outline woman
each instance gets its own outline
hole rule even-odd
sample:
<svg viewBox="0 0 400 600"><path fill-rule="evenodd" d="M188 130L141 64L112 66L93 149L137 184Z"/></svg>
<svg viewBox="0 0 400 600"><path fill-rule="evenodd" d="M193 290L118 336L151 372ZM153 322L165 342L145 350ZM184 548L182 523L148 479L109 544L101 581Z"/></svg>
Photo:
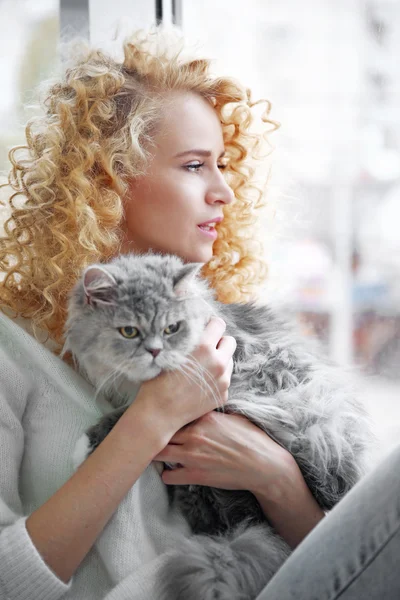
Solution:
<svg viewBox="0 0 400 600"><path fill-rule="evenodd" d="M46 101L46 114L27 128L27 153L19 158L17 149L11 152L12 215L0 244L0 269L6 273L0 293L4 313L15 312L26 329L48 334L53 355L6 316L0 319L1 432L0 441L0 589L4 597L16 600L38 598L155 598L153 586L164 547L154 548L145 540L148 528L157 527L168 541L174 528L186 536L188 532L178 516L168 512L164 483L199 484L252 491L276 529L294 549L324 516L291 456L256 427L238 416L213 413L214 402L191 383L168 372L142 385L137 398L104 441L74 474L70 465L71 452L82 431L100 416L90 384L57 357L61 348L68 293L87 264L109 259L119 253L153 250L177 254L185 260L208 263L203 270L223 302L246 300L265 274L255 240L256 210L261 202L252 181L251 159L256 157L262 136L250 132L252 102L246 90L229 79L211 77L207 60L182 61L172 45L152 50L152 36L137 36L125 44L123 65L92 49L75 57L62 80L51 88ZM227 398L235 340L224 334L225 323L212 319L195 354L215 379L222 398ZM160 480L153 461L173 460L178 447L182 469L163 472ZM142 546L135 551L118 546L133 522L136 529L130 532ZM274 129L275 125L265 114L261 119ZM281 588L277 597L290 597ZM128 514L120 508L128 502ZM27 204L17 203L22 194ZM196 456L190 451L195 441Z"/></svg>

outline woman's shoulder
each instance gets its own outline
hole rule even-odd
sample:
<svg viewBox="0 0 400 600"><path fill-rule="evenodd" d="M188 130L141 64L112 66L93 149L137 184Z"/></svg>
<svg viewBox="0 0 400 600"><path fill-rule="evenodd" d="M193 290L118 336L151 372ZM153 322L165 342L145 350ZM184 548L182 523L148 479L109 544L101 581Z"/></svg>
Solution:
<svg viewBox="0 0 400 600"><path fill-rule="evenodd" d="M16 325L9 319L0 313L0 395L2 411L2 419L7 416L7 407L20 421L25 410L28 398L35 386L35 381L34 374L25 368L25 362L22 352L17 350L18 344L14 335Z"/></svg>
<svg viewBox="0 0 400 600"><path fill-rule="evenodd" d="M7 363L9 372L13 364L14 378L17 371L26 378L34 375L37 381L40 377L39 370L31 368L31 363L35 362L37 367L40 360L41 350L39 342L32 337L31 332L31 325L29 325L28 320L19 318L15 319L8 316L0 309L0 353L3 363ZM2 377L5 377L4 369L2 369Z"/></svg>
<svg viewBox="0 0 400 600"><path fill-rule="evenodd" d="M34 343L37 343L47 348L48 350L53 351L57 346L55 342L49 338L45 332L40 330L36 330L43 341L38 341L35 337L34 327L31 320L26 318L21 317L13 318L8 316L2 311L0 306L0 344L4 341L5 343L9 343L14 340L18 345L23 346L31 343L32 338L34 338Z"/></svg>
<svg viewBox="0 0 400 600"><path fill-rule="evenodd" d="M40 344L32 335L33 332L31 323L26 319L8 317L0 308L0 348L3 354L8 355L11 359L16 360L22 359L22 363L26 363L32 353L35 353L35 359L39 358L37 352L40 348Z"/></svg>
<svg viewBox="0 0 400 600"><path fill-rule="evenodd" d="M93 387L82 375L67 364L49 348L49 344L42 343L34 337L32 325L26 320L12 319L0 311L0 354L8 358L8 362L12 361L16 369L20 372L21 376L33 381L36 391L40 390L41 395L51 396L54 400L63 398L68 403L69 399L73 403L76 409L98 417L109 410L109 406L101 396L95 401L95 391Z"/></svg>

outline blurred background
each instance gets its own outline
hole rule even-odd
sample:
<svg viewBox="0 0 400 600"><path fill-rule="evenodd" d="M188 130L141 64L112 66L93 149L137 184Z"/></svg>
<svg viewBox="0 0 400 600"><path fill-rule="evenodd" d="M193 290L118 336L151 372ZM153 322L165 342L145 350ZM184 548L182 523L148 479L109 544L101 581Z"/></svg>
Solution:
<svg viewBox="0 0 400 600"><path fill-rule="evenodd" d="M354 367L364 375L365 399L373 414L385 451L400 438L400 4L399 0L218 0L23 0L0 0L0 67L2 84L0 98L0 171L3 178L8 172L7 154L11 146L24 142L24 124L34 114L38 83L58 74L61 67L60 42L80 34L110 51L117 48L117 40L131 30L160 22L180 26L191 45L215 60L215 71L235 76L252 89L254 99L266 98L272 102L271 117L282 124L271 140L275 147L264 238L270 273L264 296L295 314L307 335L318 337L332 358L344 365ZM0 207L0 226L7 212Z"/></svg>

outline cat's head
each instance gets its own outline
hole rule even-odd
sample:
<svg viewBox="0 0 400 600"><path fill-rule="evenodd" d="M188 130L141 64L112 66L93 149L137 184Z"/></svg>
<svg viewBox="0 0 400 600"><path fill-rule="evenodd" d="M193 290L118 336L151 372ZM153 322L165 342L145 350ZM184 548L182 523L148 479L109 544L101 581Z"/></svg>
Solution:
<svg viewBox="0 0 400 600"><path fill-rule="evenodd" d="M152 254L122 255L106 264L95 264L86 268L70 295L64 351L69 349L96 387L103 385L105 380L116 381L123 379L138 383L155 377L162 371L175 369L186 362L186 357L197 345L206 324L213 311L213 294L204 279L197 278L201 265L197 263L185 264L177 256Z"/></svg>

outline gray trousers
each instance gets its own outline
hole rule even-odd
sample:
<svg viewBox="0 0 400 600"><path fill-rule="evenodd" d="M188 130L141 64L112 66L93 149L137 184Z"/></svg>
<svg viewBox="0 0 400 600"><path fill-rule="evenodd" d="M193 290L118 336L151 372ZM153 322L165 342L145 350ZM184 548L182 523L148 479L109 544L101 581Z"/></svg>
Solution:
<svg viewBox="0 0 400 600"><path fill-rule="evenodd" d="M359 482L345 497L310 533L297 548L261 593L256 600L356 600L400 600L400 445L385 458L381 464Z"/></svg>

